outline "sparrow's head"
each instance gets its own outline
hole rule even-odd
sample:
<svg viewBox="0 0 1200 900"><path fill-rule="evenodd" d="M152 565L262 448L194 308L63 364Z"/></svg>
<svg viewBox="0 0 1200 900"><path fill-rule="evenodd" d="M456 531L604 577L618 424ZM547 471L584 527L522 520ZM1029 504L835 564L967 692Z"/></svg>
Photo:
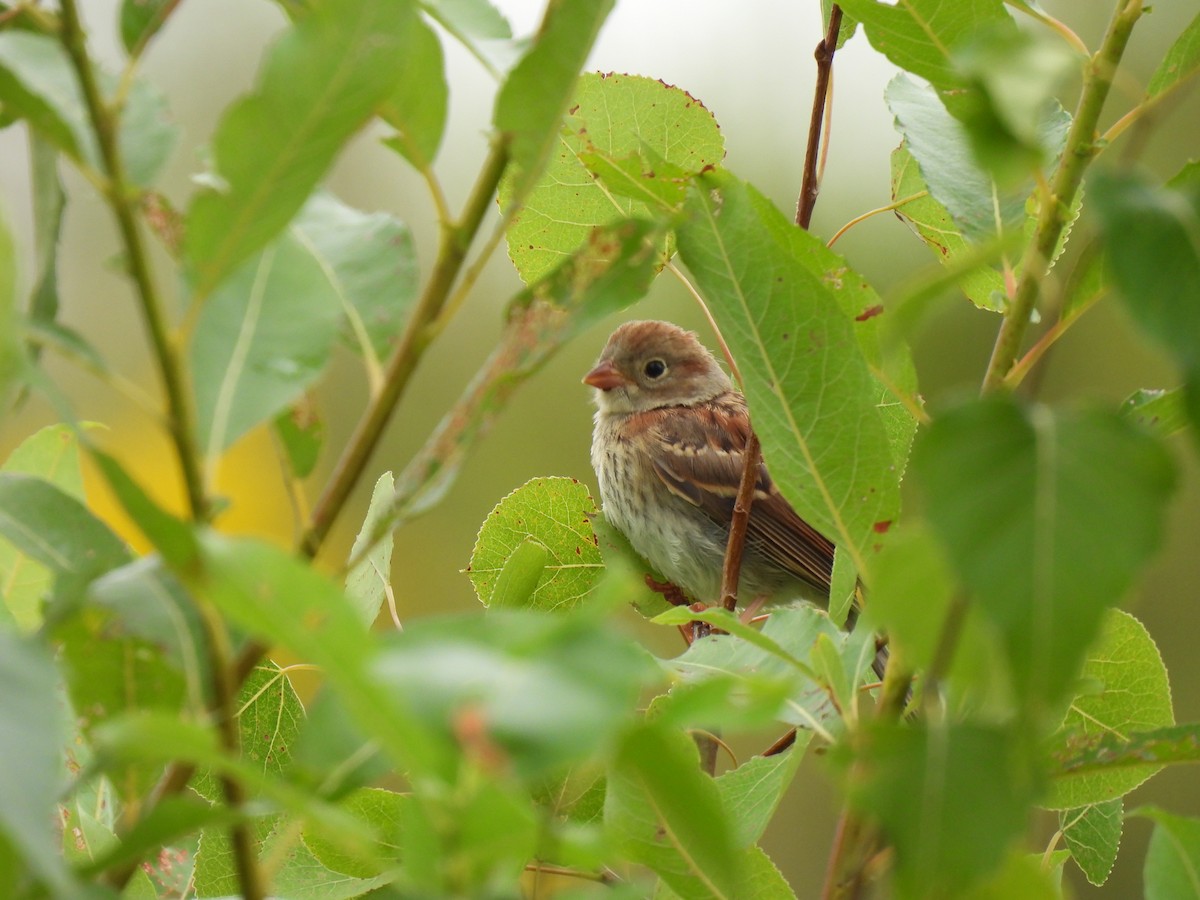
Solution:
<svg viewBox="0 0 1200 900"><path fill-rule="evenodd" d="M712 399L732 389L732 383L707 348L702 345L695 334L663 321L632 321L622 325L613 332L595 367L583 378L583 382L595 388L595 401L601 413L629 413L676 405L688 405Z"/></svg>

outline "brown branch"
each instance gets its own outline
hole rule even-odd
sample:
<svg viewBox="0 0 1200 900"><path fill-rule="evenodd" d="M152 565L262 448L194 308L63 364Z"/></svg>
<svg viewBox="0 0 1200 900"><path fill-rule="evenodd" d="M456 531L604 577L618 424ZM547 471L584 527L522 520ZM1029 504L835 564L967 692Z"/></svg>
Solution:
<svg viewBox="0 0 1200 900"><path fill-rule="evenodd" d="M760 443L755 433L750 430L744 449L744 466L733 510L722 573L721 592L721 601L724 608L732 612L736 609L738 585L750 512L753 501L761 455Z"/></svg>
<svg viewBox="0 0 1200 900"><path fill-rule="evenodd" d="M840 6L832 6L827 33L815 52L818 70L806 150L803 180L797 207L796 224L807 231L819 190L817 171L827 96L842 15ZM760 443L752 431L747 439L742 477L732 516L722 573L721 600L723 606L730 611L736 608L738 579L744 550L744 544L761 456Z"/></svg>
<svg viewBox="0 0 1200 900"><path fill-rule="evenodd" d="M834 3L831 9L827 31L823 40L818 44L814 54L817 64L817 76L814 92L813 105L808 135L802 184L797 206L795 221L800 228L808 229L819 191L818 166L819 151L834 56L836 50L842 17L841 7Z"/></svg>

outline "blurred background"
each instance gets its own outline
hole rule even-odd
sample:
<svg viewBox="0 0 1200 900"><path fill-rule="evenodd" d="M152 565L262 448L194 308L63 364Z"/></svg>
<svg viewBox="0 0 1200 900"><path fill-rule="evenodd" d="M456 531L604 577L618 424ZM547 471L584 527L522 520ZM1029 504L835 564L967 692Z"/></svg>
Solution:
<svg viewBox="0 0 1200 900"><path fill-rule="evenodd" d="M728 167L760 188L790 215L797 195L814 78L813 49L821 36L819 4L753 0L628 0L619 4L602 32L588 68L653 76L688 90L714 113L725 135ZM401 618L479 608L463 569L480 522L501 497L535 475L567 475L595 486L588 459L591 409L589 391L579 382L619 317L579 337L522 389L494 431L478 446L442 505L397 534L393 575ZM166 92L182 137L159 188L185 209L193 175L203 169L204 149L224 107L252 85L264 48L286 24L279 7L265 0L184 1L144 58L143 74ZM332 566L344 559L376 476L403 467L484 359L500 331L504 304L521 285L500 251L452 326L427 356L353 502L337 525L326 556ZM84 179L64 168L69 198L62 240L60 286L63 320L90 339L117 372L158 394L130 287L114 262L118 249L109 213ZM890 202L888 156L899 140L881 96L895 70L858 34L837 56L829 159L812 229L826 238L850 218ZM1200 720L1200 656L1195 645L1200 485L1195 445L1182 435L1172 441L1183 475L1164 548L1125 607L1142 619L1157 640L1172 679L1178 720ZM1103 302L1074 327L1044 364L1038 394L1048 401L1069 397L1114 405L1138 387L1170 387L1178 381L1169 363L1134 331L1116 302ZM326 187L355 207L392 212L411 226L423 271L428 271L436 242L435 214L422 182L368 130L342 154ZM999 320L948 294L912 337L924 397L934 410L958 393L977 391ZM49 355L48 370L82 416L105 425L104 441L169 503L175 498L175 472L166 441L153 422L110 388ZM820 760L809 759L763 845L804 898L820 883L839 805ZM445 41L452 108L436 169L454 210L460 207L485 152L495 83L476 61L450 39ZM294 522L269 439L257 432L235 446L223 464L221 487L231 504L220 525L292 543ZM935 262L903 224L889 213L853 228L836 247L885 296ZM1135 103L1169 44L1195 13L1194 3L1162 3L1140 21L1104 118L1108 124ZM359 363L344 353L316 393L328 440L310 490L322 484L366 397ZM1141 156L1142 164L1164 177L1200 153L1200 99L1194 91L1167 104ZM0 201L25 259L28 284L32 245L26 136L20 126L0 130ZM1127 800L1128 807L1156 802L1177 813L1200 814L1200 780L1183 768L1159 776ZM665 318L702 331L703 320L678 283L666 275L624 318ZM1138 897L1148 823L1131 820L1113 878L1096 896ZM88 0L83 9L94 54L115 70L123 59L116 30L118 0ZM1092 47L1103 32L1112 3L1042 0ZM0 425L0 456L55 416L48 403L37 396ZM542 8L536 0L495 0L519 36L535 30ZM663 654L680 650L673 630L651 629L630 616L627 626ZM92 477L89 498L119 528L120 515ZM171 267L160 253L162 288L176 296Z"/></svg>

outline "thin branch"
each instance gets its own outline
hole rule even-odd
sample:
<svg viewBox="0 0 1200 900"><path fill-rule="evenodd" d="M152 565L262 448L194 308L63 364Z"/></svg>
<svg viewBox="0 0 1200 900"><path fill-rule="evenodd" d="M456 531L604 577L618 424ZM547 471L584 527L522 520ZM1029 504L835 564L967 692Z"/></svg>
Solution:
<svg viewBox="0 0 1200 900"><path fill-rule="evenodd" d="M1042 197L1034 236L1027 246L1022 260L1021 275L1012 302L1008 307L994 346L982 387L984 394L1002 390L1006 376L1016 360L1055 247L1066 223L1067 211L1078 190L1086 168L1099 149L1096 131L1098 121L1132 30L1143 10L1141 0L1119 0L1100 48L1089 62L1081 95L1067 138L1062 158L1050 184L1049 194Z"/></svg>
<svg viewBox="0 0 1200 900"><path fill-rule="evenodd" d="M819 152L825 108L828 96L833 61L836 50L842 17L841 7L834 3L831 9L826 35L816 48L817 75L808 135L802 184L797 206L795 221L801 228L808 229L819 190L818 168Z"/></svg>
<svg viewBox="0 0 1200 900"><path fill-rule="evenodd" d="M97 140L106 177L103 194L115 217L124 247L127 267L136 287L143 317L166 396L168 411L168 429L180 465L192 518L199 521L207 519L209 511L195 446L193 413L178 357L170 339L162 302L150 270L146 250L135 216L136 197L128 185L119 143L115 117L102 98L88 54L75 0L63 0L61 7L61 39L78 77L88 115Z"/></svg>
<svg viewBox="0 0 1200 900"><path fill-rule="evenodd" d="M745 541L751 509L754 498L761 455L760 441L752 430L748 435L744 449L744 464L740 483L734 506L723 567L721 589L721 601L724 608L732 612L736 609L738 581L741 569Z"/></svg>
<svg viewBox="0 0 1200 900"><path fill-rule="evenodd" d="M311 522L302 542L302 549L307 558L315 557L331 527L361 475L431 338L430 327L442 309L465 260L467 252L493 199L497 185L509 159L507 139L497 137L481 171L458 225L444 225L437 260L431 277L385 369L383 387L370 401L314 510Z"/></svg>

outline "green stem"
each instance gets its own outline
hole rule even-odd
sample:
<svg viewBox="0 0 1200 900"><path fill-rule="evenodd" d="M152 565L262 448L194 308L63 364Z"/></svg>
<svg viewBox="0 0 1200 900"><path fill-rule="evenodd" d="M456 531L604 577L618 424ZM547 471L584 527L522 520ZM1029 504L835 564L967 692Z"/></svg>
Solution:
<svg viewBox="0 0 1200 900"><path fill-rule="evenodd" d="M241 681L233 678L232 653L227 628L219 614L204 600L199 605L209 652L210 667L213 673L214 703L214 714L222 749L229 758L236 759L240 757L240 739L236 702ZM265 900L267 892L259 862L256 843L249 824L243 820L230 826L230 838L233 850L235 869L243 900ZM243 785L235 778L226 774L219 777L225 803L232 810L240 810L247 800Z"/></svg>
<svg viewBox="0 0 1200 900"><path fill-rule="evenodd" d="M311 523L302 541L302 551L309 558L315 557L335 520L361 475L432 336L430 327L445 304L496 190L509 158L508 140L497 138L477 180L459 223L443 226L438 255L431 277L385 369L383 387L370 401L314 510Z"/></svg>
<svg viewBox="0 0 1200 900"><path fill-rule="evenodd" d="M982 390L988 394L1003 389L1005 377L1017 359L1027 327L1055 248L1066 224L1066 214L1080 186L1086 168L1100 147L1097 137L1097 124L1133 27L1142 13L1142 0L1119 0L1099 50L1089 61L1082 91L1061 159L1039 211L1034 237L1027 246L1022 261L1022 271L1014 297L1005 314L984 379Z"/></svg>
<svg viewBox="0 0 1200 900"><path fill-rule="evenodd" d="M75 0L63 0L61 7L61 40L73 63L97 141L107 182L104 191L105 198L115 217L124 247L129 273L135 284L143 318L166 396L168 411L168 430L179 461L192 518L201 522L209 516L208 504L203 491L201 473L195 448L193 415L179 361L170 340L162 303L150 269L145 246L137 222L120 150L116 118L102 98L88 54Z"/></svg>

